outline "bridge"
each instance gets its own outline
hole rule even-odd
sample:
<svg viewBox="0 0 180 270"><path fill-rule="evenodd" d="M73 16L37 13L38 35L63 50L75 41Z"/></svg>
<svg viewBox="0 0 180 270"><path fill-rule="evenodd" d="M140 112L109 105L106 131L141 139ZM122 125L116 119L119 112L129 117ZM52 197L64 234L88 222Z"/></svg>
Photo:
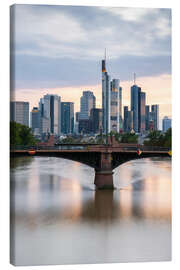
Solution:
<svg viewBox="0 0 180 270"><path fill-rule="evenodd" d="M77 145L70 145L46 146L40 147L13 149L10 151L11 157L30 155L39 156L58 157L75 161L82 163L94 168L95 172L95 176L94 183L98 189L110 189L114 188L113 183L113 170L120 165L131 160L143 158L156 157L166 157L170 156L170 149L162 147L155 147L145 146L133 144L122 144L113 143L106 145L85 145L81 144Z"/></svg>

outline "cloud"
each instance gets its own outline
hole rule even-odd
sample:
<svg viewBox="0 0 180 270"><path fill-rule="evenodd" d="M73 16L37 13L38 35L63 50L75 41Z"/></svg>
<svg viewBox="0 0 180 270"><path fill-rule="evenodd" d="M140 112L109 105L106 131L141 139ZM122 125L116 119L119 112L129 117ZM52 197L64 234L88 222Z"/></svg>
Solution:
<svg viewBox="0 0 180 270"><path fill-rule="evenodd" d="M124 8L90 7L67 6L25 5L15 5L13 8L14 22L14 46L16 78L16 89L23 88L49 87L99 84L101 79L100 68L101 62L104 52L104 48L107 48L107 53L109 64L109 70L113 73L112 75L124 80L129 79L135 70L139 76L149 76L167 73L171 73L171 11L168 9Z"/></svg>

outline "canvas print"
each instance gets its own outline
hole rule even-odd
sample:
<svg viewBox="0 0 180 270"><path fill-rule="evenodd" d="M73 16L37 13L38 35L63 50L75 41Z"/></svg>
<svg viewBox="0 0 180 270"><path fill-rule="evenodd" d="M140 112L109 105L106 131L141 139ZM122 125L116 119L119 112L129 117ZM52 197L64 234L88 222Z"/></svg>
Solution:
<svg viewBox="0 0 180 270"><path fill-rule="evenodd" d="M171 261L171 88L171 10L163 8L104 7L48 5L18 5L10 6L10 40L11 72L10 85L11 89L10 106L10 215L11 219L10 230L10 263L17 266L137 262Z"/></svg>

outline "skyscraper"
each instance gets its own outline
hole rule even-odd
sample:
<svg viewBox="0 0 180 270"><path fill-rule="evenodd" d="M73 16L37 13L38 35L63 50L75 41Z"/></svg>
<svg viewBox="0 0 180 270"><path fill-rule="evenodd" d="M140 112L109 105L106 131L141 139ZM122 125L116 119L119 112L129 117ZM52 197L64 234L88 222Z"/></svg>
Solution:
<svg viewBox="0 0 180 270"><path fill-rule="evenodd" d="M166 132L170 127L171 129L171 120L172 119L168 118L168 116L165 116L163 119L163 123L162 124L163 128L163 132Z"/></svg>
<svg viewBox="0 0 180 270"><path fill-rule="evenodd" d="M128 106L124 106L124 119L123 128L124 132L127 132L128 130Z"/></svg>
<svg viewBox="0 0 180 270"><path fill-rule="evenodd" d="M154 126L154 130L158 130L159 128L159 105L155 104L157 105L152 105L151 108L151 110L153 118Z"/></svg>
<svg viewBox="0 0 180 270"><path fill-rule="evenodd" d="M80 100L80 118L81 120L85 119L89 119L90 116L90 112L92 108L95 108L96 104L96 99L93 93L94 92L88 91L83 91L83 95Z"/></svg>
<svg viewBox="0 0 180 270"><path fill-rule="evenodd" d="M119 110L119 80L117 79L113 79L111 83L111 89L110 112L110 130L113 131L119 132L119 119L120 115Z"/></svg>
<svg viewBox="0 0 180 270"><path fill-rule="evenodd" d="M104 134L108 134L110 131L110 102L111 98L110 83L110 77L107 72L106 69L106 59L103 59L102 62L102 120L103 132Z"/></svg>
<svg viewBox="0 0 180 270"><path fill-rule="evenodd" d="M119 79L114 79L111 81L110 77L107 72L106 69L106 56L102 61L102 129L104 134L108 134L111 131L119 132L122 127L122 89L119 85Z"/></svg>
<svg viewBox="0 0 180 270"><path fill-rule="evenodd" d="M31 126L32 130L35 135L39 135L40 133L40 113L38 107L33 107L32 111L31 112Z"/></svg>
<svg viewBox="0 0 180 270"><path fill-rule="evenodd" d="M46 94L48 95L44 95L44 97L40 99L39 105L39 109L41 117L46 117L44 118L49 119L50 127L49 126L50 130L49 131L51 134L60 135L61 131L61 98L57 95L52 95Z"/></svg>
<svg viewBox="0 0 180 270"><path fill-rule="evenodd" d="M90 117L90 131L95 134L97 133L101 133L100 132L102 128L102 109L97 108L93 108L92 110L91 108Z"/></svg>
<svg viewBox="0 0 180 270"><path fill-rule="evenodd" d="M29 102L15 101L11 101L10 104L10 121L14 121L23 125L29 126Z"/></svg>
<svg viewBox="0 0 180 270"><path fill-rule="evenodd" d="M131 111L133 111L133 128L136 133L139 132L139 120L140 116L139 118L140 112L140 96L141 88L139 87L135 84L131 87Z"/></svg>
<svg viewBox="0 0 180 270"><path fill-rule="evenodd" d="M61 102L61 132L64 134L72 134L74 131L74 103L72 102Z"/></svg>
<svg viewBox="0 0 180 270"><path fill-rule="evenodd" d="M143 133L145 130L145 108L146 96L145 92L139 92L139 132Z"/></svg>
<svg viewBox="0 0 180 270"><path fill-rule="evenodd" d="M149 115L150 109L149 105L146 105L145 108L145 130L148 131L149 129Z"/></svg>

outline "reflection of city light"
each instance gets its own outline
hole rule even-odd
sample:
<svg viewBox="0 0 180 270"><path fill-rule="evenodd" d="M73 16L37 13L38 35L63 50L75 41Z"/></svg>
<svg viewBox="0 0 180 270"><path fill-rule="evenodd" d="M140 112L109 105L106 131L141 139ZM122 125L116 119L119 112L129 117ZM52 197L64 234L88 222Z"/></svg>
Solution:
<svg viewBox="0 0 180 270"><path fill-rule="evenodd" d="M76 180L62 179L60 185L60 192L63 192L67 194L67 195L64 199L66 203L65 202L65 207L63 207L63 210L61 214L60 215L61 219L63 215L63 219L64 218L70 219L74 221L80 218L80 217L82 210L82 189L79 182L75 181Z"/></svg>
<svg viewBox="0 0 180 270"><path fill-rule="evenodd" d="M131 186L129 189L125 190L124 189L121 193L120 191L120 215L124 217L131 217L132 215L132 192L131 188L132 190Z"/></svg>
<svg viewBox="0 0 180 270"><path fill-rule="evenodd" d="M165 218L170 218L171 216L171 183L168 178L164 176L160 177L161 176L155 177L152 176L147 178L144 184L145 184L145 189L149 192L145 192L144 195L143 202L143 206L144 216L151 218L160 218L158 217Z"/></svg>

